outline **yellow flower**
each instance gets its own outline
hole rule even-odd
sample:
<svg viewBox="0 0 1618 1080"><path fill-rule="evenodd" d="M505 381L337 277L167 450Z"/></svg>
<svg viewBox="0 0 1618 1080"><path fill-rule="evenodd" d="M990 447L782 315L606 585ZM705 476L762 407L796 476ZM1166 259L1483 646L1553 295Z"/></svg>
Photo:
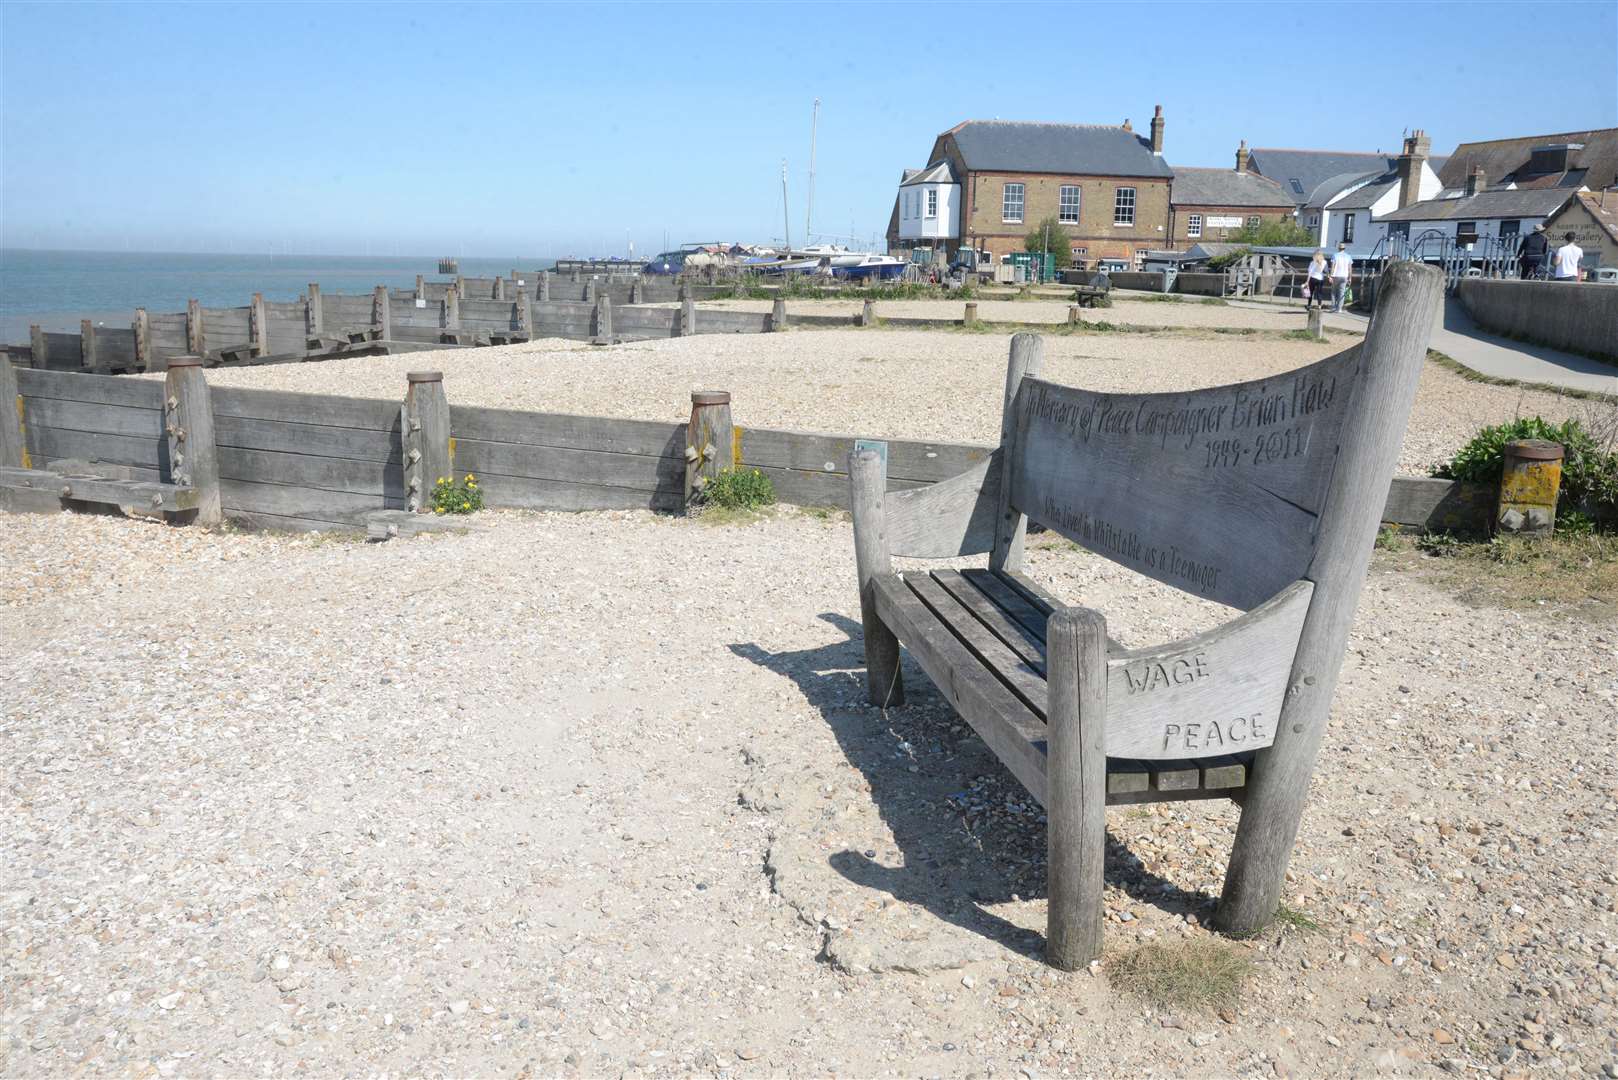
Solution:
<svg viewBox="0 0 1618 1080"><path fill-rule="evenodd" d="M468 473L465 478L468 483L474 482L476 477L472 474Z"/></svg>
<svg viewBox="0 0 1618 1080"><path fill-rule="evenodd" d="M434 512L438 514L442 514L444 512L444 508L440 506L441 507L435 507Z"/></svg>

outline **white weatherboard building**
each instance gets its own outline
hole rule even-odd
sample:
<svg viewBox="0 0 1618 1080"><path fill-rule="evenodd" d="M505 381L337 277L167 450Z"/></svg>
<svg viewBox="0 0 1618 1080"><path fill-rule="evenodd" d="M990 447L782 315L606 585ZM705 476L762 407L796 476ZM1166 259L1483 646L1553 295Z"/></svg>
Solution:
<svg viewBox="0 0 1618 1080"><path fill-rule="evenodd" d="M1331 176L1318 184L1300 211L1301 222L1314 235L1317 245L1333 252L1341 242L1355 259L1369 257L1387 235L1386 215L1441 194L1443 185L1429 162L1429 139L1419 129L1405 140L1403 152L1387 169Z"/></svg>
<svg viewBox="0 0 1618 1080"><path fill-rule="evenodd" d="M929 168L909 174L899 186L899 239L912 247L933 247L941 260L945 245L944 241L954 235L958 216L961 185L955 180L949 162L942 161Z"/></svg>

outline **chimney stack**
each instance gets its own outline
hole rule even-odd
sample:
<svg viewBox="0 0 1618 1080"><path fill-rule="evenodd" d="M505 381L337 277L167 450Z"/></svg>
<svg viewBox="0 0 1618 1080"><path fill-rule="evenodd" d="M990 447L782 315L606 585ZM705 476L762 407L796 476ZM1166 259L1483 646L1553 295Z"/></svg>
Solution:
<svg viewBox="0 0 1618 1080"><path fill-rule="evenodd" d="M1421 200L1420 186L1423 169L1430 150L1430 141L1423 130L1416 129L1405 139L1403 154L1397 159L1396 170L1400 183L1399 208L1403 209Z"/></svg>
<svg viewBox="0 0 1618 1080"><path fill-rule="evenodd" d="M1164 118L1161 104L1155 106L1155 112L1151 124L1151 150L1156 155L1163 155Z"/></svg>
<svg viewBox="0 0 1618 1080"><path fill-rule="evenodd" d="M1129 119L1126 118L1122 125L1122 129L1129 132L1133 131L1132 125Z"/></svg>
<svg viewBox="0 0 1618 1080"><path fill-rule="evenodd" d="M1235 171L1238 173L1245 173L1248 171L1249 159L1249 153L1245 140L1241 140L1240 144L1236 152L1235 163Z"/></svg>
<svg viewBox="0 0 1618 1080"><path fill-rule="evenodd" d="M1467 196L1473 196L1486 189L1486 175L1481 165L1475 165L1468 174L1465 191Z"/></svg>

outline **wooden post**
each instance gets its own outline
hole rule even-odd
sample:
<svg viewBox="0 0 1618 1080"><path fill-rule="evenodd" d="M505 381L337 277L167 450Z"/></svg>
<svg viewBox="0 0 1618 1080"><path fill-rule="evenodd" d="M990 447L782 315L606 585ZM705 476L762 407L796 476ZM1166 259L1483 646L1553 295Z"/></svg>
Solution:
<svg viewBox="0 0 1618 1080"><path fill-rule="evenodd" d="M445 331L458 331L460 327L459 298L459 290L453 285L448 288L442 307L442 321Z"/></svg>
<svg viewBox="0 0 1618 1080"><path fill-rule="evenodd" d="M101 373L97 355L96 329L93 322L88 319L82 319L80 325L81 330L80 337L81 365L88 372Z"/></svg>
<svg viewBox="0 0 1618 1080"><path fill-rule="evenodd" d="M253 294L249 309L249 344L254 356L266 356L270 354L267 329L267 308L262 293L258 292Z"/></svg>
<svg viewBox="0 0 1618 1080"><path fill-rule="evenodd" d="M1102 949L1106 786L1105 721L1107 678L1107 636L1105 619L1097 612L1080 608L1061 608L1048 619L1048 724L1047 791L1048 911L1046 961L1059 969L1073 971L1099 957Z"/></svg>
<svg viewBox="0 0 1618 1080"><path fill-rule="evenodd" d="M1068 312L1068 317L1067 321L1070 326L1074 326L1078 325L1082 322L1080 310L1077 304L1069 305Z"/></svg>
<svg viewBox="0 0 1618 1080"><path fill-rule="evenodd" d="M392 339L391 330L391 316L389 292L385 285L377 285L373 291L373 307L371 324L378 340L388 341Z"/></svg>
<svg viewBox="0 0 1618 1080"><path fill-rule="evenodd" d="M1307 332L1310 337L1318 341L1324 341L1322 310L1319 306L1312 306L1308 309L1307 322Z"/></svg>
<svg viewBox="0 0 1618 1080"><path fill-rule="evenodd" d="M155 360L151 347L149 315L145 308L136 308L132 327L134 339L135 365L137 369L148 372L154 370Z"/></svg>
<svg viewBox="0 0 1618 1080"><path fill-rule="evenodd" d="M1412 262L1395 262L1381 277L1378 304L1359 352L1363 366L1353 392L1356 401L1339 430L1335 482L1330 485L1318 517L1315 551L1303 576L1314 583L1314 595L1303 624L1272 746L1259 752L1252 769L1215 924L1228 934L1247 935L1263 927L1276 911L1350 630L1433 326L1445 287L1442 271Z"/></svg>
<svg viewBox="0 0 1618 1080"><path fill-rule="evenodd" d="M595 332L591 342L600 345L611 345L614 340L614 334L612 320L612 310L610 296L604 291L597 295L595 311Z"/></svg>
<svg viewBox="0 0 1618 1080"><path fill-rule="evenodd" d="M903 706L904 690L899 663L899 643L890 629L880 620L875 607L873 578L892 570L885 519L886 460L875 449L867 448L851 452L848 461L860 598L866 668L867 700L882 708Z"/></svg>
<svg viewBox="0 0 1618 1080"><path fill-rule="evenodd" d="M692 287L688 280L681 278L677 284L677 298L682 302L693 297Z"/></svg>
<svg viewBox="0 0 1618 1080"><path fill-rule="evenodd" d="M533 317L527 290L525 286L517 286L514 311L515 330L520 333L531 334Z"/></svg>
<svg viewBox="0 0 1618 1080"><path fill-rule="evenodd" d="M194 521L203 525L218 525L223 519L219 472L209 389L203 374L201 356L189 355L170 358L165 379L165 405L170 477L173 483L194 488L198 495Z"/></svg>
<svg viewBox="0 0 1618 1080"><path fill-rule="evenodd" d="M874 303L871 299L867 298L862 301L862 309L859 317L858 324L863 327L869 327L875 325Z"/></svg>
<svg viewBox="0 0 1618 1080"><path fill-rule="evenodd" d="M30 327L30 366L35 369L46 369L48 365L48 343L41 326L33 323Z"/></svg>
<svg viewBox="0 0 1618 1080"><path fill-rule="evenodd" d="M1496 532L1540 539L1547 538L1553 534L1565 447L1561 443L1537 438L1508 441L1503 448L1503 469L1499 488L1495 524Z"/></svg>
<svg viewBox="0 0 1618 1080"><path fill-rule="evenodd" d="M597 299L598 291L596 279L593 277L584 283L583 300L587 302L592 302Z"/></svg>
<svg viewBox="0 0 1618 1080"><path fill-rule="evenodd" d="M551 279L552 275L550 271L541 271L539 275L539 282L537 299L542 302L549 302L551 298L550 295Z"/></svg>
<svg viewBox="0 0 1618 1080"><path fill-rule="evenodd" d="M694 300L687 296L682 300L676 328L676 336L684 337L694 335L696 331L696 312Z"/></svg>
<svg viewBox="0 0 1618 1080"><path fill-rule="evenodd" d="M995 541L991 553L990 568L997 571L1018 571L1022 568L1027 516L1010 505L1013 451L1016 445L1019 420L1014 408L1018 388L1025 376L1037 376L1042 365L1043 340L1038 334L1023 332L1012 336L1002 413L1001 462L1002 475Z"/></svg>
<svg viewBox="0 0 1618 1080"><path fill-rule="evenodd" d="M964 304L963 325L970 326L974 324L978 321L978 306L976 302L968 302Z"/></svg>
<svg viewBox="0 0 1618 1080"><path fill-rule="evenodd" d="M201 358L206 355L206 337L202 307L197 299L189 299L187 303L186 333L188 354Z"/></svg>
<svg viewBox="0 0 1618 1080"><path fill-rule="evenodd" d="M401 428L404 457L407 503L411 512L432 512L431 496L438 479L453 479L449 410L440 370L407 373L407 392L401 415Z"/></svg>
<svg viewBox="0 0 1618 1080"><path fill-rule="evenodd" d="M785 299L778 295L773 301L769 326L770 332L781 332L787 328L787 317Z"/></svg>
<svg viewBox="0 0 1618 1080"><path fill-rule="evenodd" d="M422 301L426 300L426 293L424 275L416 275L413 300Z"/></svg>
<svg viewBox="0 0 1618 1080"><path fill-rule="evenodd" d="M323 314L320 287L318 283L310 282L307 287L307 293L305 299L305 313L306 335L311 338L316 338L323 335Z"/></svg>
<svg viewBox="0 0 1618 1080"><path fill-rule="evenodd" d="M638 277L631 284L630 289L629 304L641 304L644 299L642 282Z"/></svg>
<svg viewBox="0 0 1618 1080"><path fill-rule="evenodd" d="M13 364L8 356L0 354L0 467L19 468L24 467L25 447L21 418L23 405Z"/></svg>
<svg viewBox="0 0 1618 1080"><path fill-rule="evenodd" d="M504 280L498 276L494 279L492 300L505 300Z"/></svg>
<svg viewBox="0 0 1618 1080"><path fill-rule="evenodd" d="M453 286L455 291L458 296L465 296L464 276L457 274L454 279Z"/></svg>
<svg viewBox="0 0 1618 1080"><path fill-rule="evenodd" d="M687 431L685 483L685 499L689 505L706 485L722 472L735 466L734 430L730 405L730 394L725 391L693 391L691 395L691 411Z"/></svg>

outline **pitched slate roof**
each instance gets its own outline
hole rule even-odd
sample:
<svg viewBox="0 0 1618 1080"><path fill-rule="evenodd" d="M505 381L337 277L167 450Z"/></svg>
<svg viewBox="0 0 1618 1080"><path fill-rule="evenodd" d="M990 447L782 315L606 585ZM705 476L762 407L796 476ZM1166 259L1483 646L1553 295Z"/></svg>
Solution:
<svg viewBox="0 0 1618 1080"><path fill-rule="evenodd" d="M1398 188L1400 181L1398 173L1387 173L1374 179L1349 193L1339 200L1330 203L1329 209L1334 211L1342 210L1369 209L1376 201L1384 196L1390 188Z"/></svg>
<svg viewBox="0 0 1618 1080"><path fill-rule="evenodd" d="M1440 198L1423 201L1385 215L1379 220L1386 221L1468 220L1477 219L1547 217L1569 200L1570 194L1566 189L1541 189L1487 190L1470 197Z"/></svg>
<svg viewBox="0 0 1618 1080"><path fill-rule="evenodd" d="M1149 141L1133 132L1112 126L992 120L988 121L966 121L943 133L943 137L952 137L968 169L984 171L1017 171L1058 174L1170 178L1175 174L1161 156L1153 153Z"/></svg>
<svg viewBox="0 0 1618 1080"><path fill-rule="evenodd" d="M1618 183L1618 127L1465 143L1460 144L1441 169L1440 180L1446 188L1462 188L1473 167L1481 166L1490 185L1514 182L1520 187L1563 184L1564 174L1533 175L1526 172L1534 147L1581 142L1584 148L1571 153L1570 171L1578 174L1567 181L1572 186L1584 185L1597 190Z"/></svg>
<svg viewBox="0 0 1618 1080"><path fill-rule="evenodd" d="M1311 197L1325 180L1340 176L1357 176L1369 173L1381 174L1394 169L1395 156L1390 154L1265 148L1256 148L1250 151L1250 166L1281 184L1297 205L1317 205ZM1299 179L1302 192L1291 186L1292 179Z"/></svg>
<svg viewBox="0 0 1618 1080"><path fill-rule="evenodd" d="M1600 196L1593 192L1578 192L1575 196L1594 220L1602 227L1615 243L1618 243L1618 196L1618 192L1609 193L1605 207L1601 205Z"/></svg>
<svg viewBox="0 0 1618 1080"><path fill-rule="evenodd" d="M1323 207L1327 202L1355 184L1368 182L1386 174L1378 172L1353 172L1337 174L1322 180L1308 195L1305 204L1310 209Z"/></svg>
<svg viewBox="0 0 1618 1080"><path fill-rule="evenodd" d="M953 172L947 160L937 163L922 170L905 170L906 175L900 186L906 186L927 183L954 183Z"/></svg>
<svg viewBox="0 0 1618 1080"><path fill-rule="evenodd" d="M1250 172L1237 172L1232 169L1177 167L1174 171L1174 179L1171 190L1171 202L1177 205L1230 206L1291 209L1295 203L1276 181Z"/></svg>

